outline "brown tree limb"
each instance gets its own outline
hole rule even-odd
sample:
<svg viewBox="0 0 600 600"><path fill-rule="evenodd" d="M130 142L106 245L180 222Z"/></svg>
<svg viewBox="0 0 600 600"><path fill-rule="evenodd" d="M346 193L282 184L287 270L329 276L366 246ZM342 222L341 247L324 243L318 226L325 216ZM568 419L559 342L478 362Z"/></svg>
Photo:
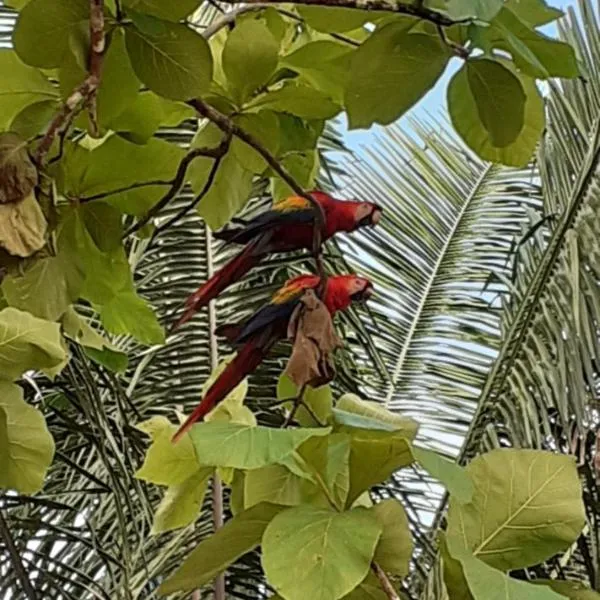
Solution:
<svg viewBox="0 0 600 600"><path fill-rule="evenodd" d="M177 194L184 184L187 170L192 161L199 157L209 157L216 160L221 158L227 152L229 145L229 141L226 137L218 146L213 148L206 147L191 149L185 156L180 163L174 177L170 183L170 188L158 202L143 217L124 233L124 238L139 230L160 213L166 206Z"/></svg>
<svg viewBox="0 0 600 600"><path fill-rule="evenodd" d="M466 23L471 21L471 19L455 20L435 11L419 5L416 3L404 3L391 0L293 0L289 3L296 5L303 5L329 7L338 7L367 10L378 12L382 11L391 12L413 16L442 26L450 26L460 23ZM282 4L277 0L243 0L244 4L250 5L259 4ZM225 3L232 4L238 4L242 0L219 0Z"/></svg>
<svg viewBox="0 0 600 600"><path fill-rule="evenodd" d="M231 119L200 99L193 99L186 103L191 106L202 116L208 119L224 132L229 132L256 150L275 173L284 180L296 194L306 199L312 207L315 213L313 248L318 274L321 279L321 287L325 281L325 275L320 253L325 216L321 207L296 181L266 147L254 137L236 124Z"/></svg>
<svg viewBox="0 0 600 600"><path fill-rule="evenodd" d="M56 137L64 127L68 127L77 113L86 105L90 105L90 115L92 119L92 128L98 127L95 109L95 95L100 84L105 46L104 7L104 0L90 0L90 50L88 75L85 80L73 90L52 120L34 155L34 162L40 167L44 166L47 154L51 147Z"/></svg>
<svg viewBox="0 0 600 600"><path fill-rule="evenodd" d="M377 577L380 583L381 587L387 596L389 600L400 600L400 597L394 588L392 584L386 574L376 562L371 562L371 567L373 571Z"/></svg>

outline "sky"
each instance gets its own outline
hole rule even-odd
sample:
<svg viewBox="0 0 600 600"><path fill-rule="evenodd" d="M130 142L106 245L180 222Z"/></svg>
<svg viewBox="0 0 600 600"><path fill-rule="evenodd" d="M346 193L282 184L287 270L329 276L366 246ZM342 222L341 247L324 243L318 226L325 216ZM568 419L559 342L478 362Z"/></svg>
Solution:
<svg viewBox="0 0 600 600"><path fill-rule="evenodd" d="M461 59L455 58L450 61L446 70L434 88L427 93L415 106L398 120L401 125L408 124L409 118L415 118L447 114L446 91L449 82L462 63ZM362 147L373 142L374 136L383 128L377 125L367 131L363 130L347 131L344 117L343 133L346 144L353 150L358 150ZM569 7L575 7L578 0L546 0L547 4L564 11ZM550 24L539 29L541 32L551 37L557 37L557 29L555 24Z"/></svg>

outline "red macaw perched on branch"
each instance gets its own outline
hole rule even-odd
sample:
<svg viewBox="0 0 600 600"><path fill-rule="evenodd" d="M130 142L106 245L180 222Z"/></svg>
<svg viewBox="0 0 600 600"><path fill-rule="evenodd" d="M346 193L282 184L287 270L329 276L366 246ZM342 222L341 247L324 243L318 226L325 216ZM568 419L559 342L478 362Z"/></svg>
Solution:
<svg viewBox="0 0 600 600"><path fill-rule="evenodd" d="M188 298L185 304L184 313L170 331L173 331L192 318L193 314L205 306L225 289L237 281L269 254L305 249L312 249L313 237L314 209L306 198L293 196L274 205L272 209L259 215L240 228L228 230L215 234L216 238L247 245L244 249ZM311 195L322 208L325 219L322 237L323 242L339 232L351 232L361 227L378 224L383 210L373 203L365 202L337 200L323 192L313 191Z"/></svg>
<svg viewBox="0 0 600 600"><path fill-rule="evenodd" d="M179 429L173 437L174 442L180 439L196 421L200 420L231 392L243 379L257 368L277 341L286 337L288 324L297 305L306 290L317 288L320 278L315 275L301 275L290 280L279 290L275 293L270 302L260 309L244 323L239 325L225 325L218 328L216 333L227 338L230 343L241 346L236 356L228 365L209 389L201 402ZM367 300L373 294L373 286L369 280L355 275L338 275L328 277L322 299L332 317L338 311L347 309L353 301Z"/></svg>

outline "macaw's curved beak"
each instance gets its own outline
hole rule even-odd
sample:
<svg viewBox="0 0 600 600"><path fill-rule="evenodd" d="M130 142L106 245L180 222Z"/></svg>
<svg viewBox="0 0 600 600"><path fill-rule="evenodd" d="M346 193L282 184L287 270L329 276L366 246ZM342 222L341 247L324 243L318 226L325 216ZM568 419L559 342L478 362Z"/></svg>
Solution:
<svg viewBox="0 0 600 600"><path fill-rule="evenodd" d="M372 227L376 226L379 222L381 218L383 213L383 209L381 207L375 206L371 214L370 223Z"/></svg>
<svg viewBox="0 0 600 600"><path fill-rule="evenodd" d="M353 294L352 297L353 301L361 302L365 302L371 298L375 293L373 285L371 282L366 282L365 287L361 290Z"/></svg>

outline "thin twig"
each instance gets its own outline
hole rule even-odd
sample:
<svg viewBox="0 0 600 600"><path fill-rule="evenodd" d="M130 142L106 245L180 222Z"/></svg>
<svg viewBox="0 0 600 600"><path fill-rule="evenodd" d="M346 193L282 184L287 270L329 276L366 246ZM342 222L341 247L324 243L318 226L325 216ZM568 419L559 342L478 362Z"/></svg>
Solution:
<svg viewBox="0 0 600 600"><path fill-rule="evenodd" d="M104 0L90 0L90 51L88 75L85 80L74 89L52 120L34 155L34 161L40 168L44 165L47 154L51 147L57 134L62 130L64 125L71 122L76 114L85 106L89 104L96 93L100 84L105 45L104 10ZM95 102L91 103L91 110L95 106ZM94 111L93 128L96 116Z"/></svg>
<svg viewBox="0 0 600 600"><path fill-rule="evenodd" d="M203 30L202 35L205 39L209 39L223 28L229 25L235 21L237 17L248 12L256 11L266 7L267 5L253 4L255 5L247 5L236 8L226 13L220 18L209 25Z"/></svg>
<svg viewBox="0 0 600 600"><path fill-rule="evenodd" d="M381 587L389 599L390 600L400 600L400 597L394 588L392 584L386 574L376 562L371 562L371 567L373 571L377 577L380 583Z"/></svg>
<svg viewBox="0 0 600 600"><path fill-rule="evenodd" d="M0 536L4 541L6 548L8 551L13 567L22 586L25 594L29 600L37 600L37 596L21 560L20 555L13 538L7 523L3 515L3 509L0 508Z"/></svg>
<svg viewBox="0 0 600 600"><path fill-rule="evenodd" d="M123 237L126 237L137 231L143 227L161 212L166 206L177 194L185 182L186 173L189 166L193 160L199 157L209 157L216 160L221 158L225 153L229 146L229 141L226 137L218 146L212 148L206 147L191 149L181 161L169 189L159 201L137 222L124 233Z"/></svg>
<svg viewBox="0 0 600 600"><path fill-rule="evenodd" d="M443 26L449 26L460 23L468 23L473 19L454 20L438 12L416 4L412 4L397 2L390 0L294 0L289 4L296 5L314 5L326 7L337 7L368 10L377 12L382 11L404 14L416 17ZM244 4L252 5L255 4L279 4L280 0L244 0ZM230 4L238 4L241 0L221 0L222 2Z"/></svg>
<svg viewBox="0 0 600 600"><path fill-rule="evenodd" d="M294 405L291 410L283 424L281 428L287 428L292 421L300 405L303 401L304 394L306 390L306 384L303 384L297 396L294 400Z"/></svg>
<svg viewBox="0 0 600 600"><path fill-rule="evenodd" d="M438 33L444 44L450 48L455 55L466 60L470 55L470 50L461 45L454 42L448 38L444 29L441 25L437 24L437 29Z"/></svg>
<svg viewBox="0 0 600 600"><path fill-rule="evenodd" d="M130 185L118 188L105 192L100 193L90 196L79 198L79 203L85 203L105 198L107 197L143 187L156 186L173 186L174 179L169 180L153 180L142 182L137 182Z"/></svg>

